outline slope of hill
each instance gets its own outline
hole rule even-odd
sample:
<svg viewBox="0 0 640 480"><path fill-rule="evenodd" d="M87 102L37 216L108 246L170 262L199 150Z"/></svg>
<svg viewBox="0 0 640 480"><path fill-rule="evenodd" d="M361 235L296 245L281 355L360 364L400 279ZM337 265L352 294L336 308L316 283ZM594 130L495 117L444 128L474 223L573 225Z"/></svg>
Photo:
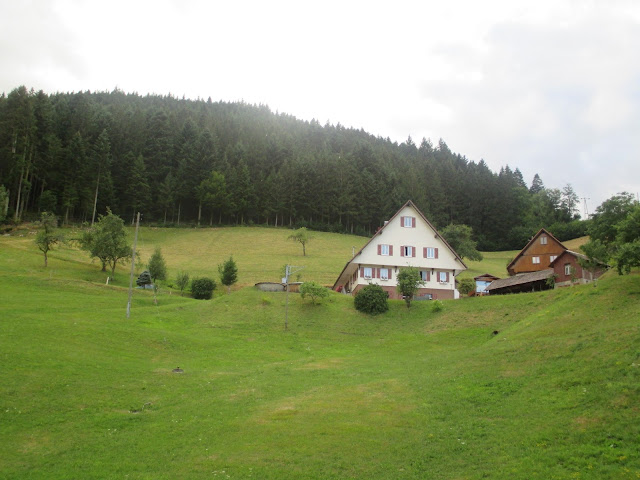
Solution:
<svg viewBox="0 0 640 480"><path fill-rule="evenodd" d="M538 293L446 301L442 312L432 312L431 302L418 302L409 310L400 302L391 302L390 312L376 318L358 314L347 296L335 294L316 307L290 294L289 330L283 329L285 294L259 292L249 286L206 302L162 294L156 307L149 292L135 292L131 319L125 319L126 288L105 284L81 254L66 248L55 253L47 270L28 237L0 239L1 345L3 380L0 386L0 478L315 478L464 479L636 478L640 475L638 405L640 381L640 275L602 277L597 289L590 285ZM157 242L172 259L171 232L147 232L144 249ZM255 255L267 258L270 247L255 246Z"/></svg>

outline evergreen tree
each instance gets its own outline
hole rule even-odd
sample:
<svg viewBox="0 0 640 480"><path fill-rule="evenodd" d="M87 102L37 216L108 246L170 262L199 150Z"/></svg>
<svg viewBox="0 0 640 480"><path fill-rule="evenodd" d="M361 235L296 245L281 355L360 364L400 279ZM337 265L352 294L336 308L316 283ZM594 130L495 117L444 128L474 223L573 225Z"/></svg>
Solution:
<svg viewBox="0 0 640 480"><path fill-rule="evenodd" d="M540 192L545 188L543 183L539 175L536 172L533 179L532 184L529 190L531 194L536 194Z"/></svg>
<svg viewBox="0 0 640 480"><path fill-rule="evenodd" d="M167 272L166 264L159 247L156 248L149 261L147 266L154 284L158 280L166 280Z"/></svg>
<svg viewBox="0 0 640 480"><path fill-rule="evenodd" d="M230 293L231 287L233 285L237 282L238 269L236 264L232 257L228 257L230 258L222 264L218 265L218 272L219 270L221 284L227 287L227 293Z"/></svg>
<svg viewBox="0 0 640 480"><path fill-rule="evenodd" d="M130 169L129 178L127 186L126 197L128 208L132 215L132 224L134 223L136 212L143 211L149 206L151 195L150 188L147 180L147 176L144 161L142 155L138 155L132 164Z"/></svg>

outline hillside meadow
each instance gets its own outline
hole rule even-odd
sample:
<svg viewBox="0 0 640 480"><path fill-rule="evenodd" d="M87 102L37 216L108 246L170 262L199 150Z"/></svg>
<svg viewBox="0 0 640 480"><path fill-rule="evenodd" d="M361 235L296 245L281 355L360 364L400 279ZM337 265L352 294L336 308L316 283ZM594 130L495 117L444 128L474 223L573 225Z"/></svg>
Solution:
<svg viewBox="0 0 640 480"><path fill-rule="evenodd" d="M242 284L228 295L217 293L212 301L197 301L162 289L156 306L150 292L134 291L131 319L125 319L129 267L119 265L115 282L105 285L105 274L81 252L65 245L52 253L47 270L28 230L0 239L0 350L3 380L0 384L0 478L83 479L125 478L150 479L200 478L313 479L373 478L380 479L627 479L640 478L638 403L640 392L640 274L621 277L608 273L595 288L589 285L528 294L444 301L444 310L434 313L431 302L415 302L411 309L392 300L389 313L371 318L354 311L352 298L335 293L315 307L292 293L289 297L289 329L284 329L286 294L257 292L250 284L276 274L285 262L306 266L303 278L331 284L349 257L356 237L318 233L303 258L300 246L286 239L287 230L243 228L188 230L144 229L138 241L144 258L160 245L172 275L179 267L194 274L209 274L232 253L237 260ZM498 267L499 253L485 270Z"/></svg>

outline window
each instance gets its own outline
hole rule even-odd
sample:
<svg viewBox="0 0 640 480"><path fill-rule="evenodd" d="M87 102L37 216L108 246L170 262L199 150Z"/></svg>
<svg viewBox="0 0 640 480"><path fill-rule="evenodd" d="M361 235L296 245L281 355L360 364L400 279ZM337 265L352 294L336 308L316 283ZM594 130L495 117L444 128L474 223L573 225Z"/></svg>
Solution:
<svg viewBox="0 0 640 480"><path fill-rule="evenodd" d="M410 257L414 257L415 255L415 251L414 247L410 246L402 246L401 249L401 256Z"/></svg>
<svg viewBox="0 0 640 480"><path fill-rule="evenodd" d="M557 257L557 255L551 255L550 258L550 262L553 262Z"/></svg>
<svg viewBox="0 0 640 480"><path fill-rule="evenodd" d="M540 244L545 245L547 244L547 237L546 235L542 235L540 238Z"/></svg>
<svg viewBox="0 0 640 480"><path fill-rule="evenodd" d="M389 256L390 254L390 246L385 244L381 244L383 245L379 245L379 254L385 256Z"/></svg>
<svg viewBox="0 0 640 480"><path fill-rule="evenodd" d="M540 264L540 257L536 256L535 256L533 257L532 258L532 263L535 264Z"/></svg>
<svg viewBox="0 0 640 480"><path fill-rule="evenodd" d="M436 249L432 247L426 247L425 258L431 259L435 259L436 258L436 254L435 253Z"/></svg>
<svg viewBox="0 0 640 480"><path fill-rule="evenodd" d="M441 283L448 283L448 272L439 272L438 275L438 281Z"/></svg>
<svg viewBox="0 0 640 480"><path fill-rule="evenodd" d="M383 280L388 280L389 278L389 269L387 268L381 268L380 271L380 279Z"/></svg>
<svg viewBox="0 0 640 480"><path fill-rule="evenodd" d="M420 271L420 276L422 281L425 282L429 281L429 273L426 271Z"/></svg>
<svg viewBox="0 0 640 480"><path fill-rule="evenodd" d="M401 223L403 227L408 228L415 228L415 217L410 217L406 216L408 217L401 217L402 219Z"/></svg>
<svg viewBox="0 0 640 480"><path fill-rule="evenodd" d="M365 267L364 270L364 278L367 279L371 279L372 277L372 268L370 267Z"/></svg>
<svg viewBox="0 0 640 480"><path fill-rule="evenodd" d="M565 275L571 275L572 273L572 268L571 264L568 263L564 265L564 269Z"/></svg>

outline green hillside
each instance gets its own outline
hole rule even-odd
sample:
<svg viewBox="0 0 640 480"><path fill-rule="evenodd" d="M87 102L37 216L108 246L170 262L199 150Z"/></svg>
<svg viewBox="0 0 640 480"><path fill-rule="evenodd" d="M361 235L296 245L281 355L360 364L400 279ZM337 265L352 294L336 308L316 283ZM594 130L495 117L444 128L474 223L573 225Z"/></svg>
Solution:
<svg viewBox="0 0 640 480"><path fill-rule="evenodd" d="M430 302L416 302L409 311L401 302L392 302L388 314L371 318L354 311L351 298L333 293L323 305L314 306L290 294L289 329L284 331L285 294L259 292L248 286L205 302L162 293L156 307L149 292L135 291L131 319L125 319L127 267L120 267L115 284L104 285L104 274L81 253L66 246L54 252L46 270L27 230L22 236L0 237L0 353L3 367L0 388L0 478L66 479L140 478L149 479L250 478L503 479L640 478L638 403L640 383L640 274L603 276L597 288L588 285L537 293L445 301L442 312L433 313ZM148 256L156 245L161 246L171 272L181 267L198 274L208 272L231 253L237 259L243 285L273 274L286 262L306 265L305 278L331 283L349 257L356 237L321 234L309 245L309 256L305 258L283 230L238 228L217 230L143 230L139 243Z"/></svg>

